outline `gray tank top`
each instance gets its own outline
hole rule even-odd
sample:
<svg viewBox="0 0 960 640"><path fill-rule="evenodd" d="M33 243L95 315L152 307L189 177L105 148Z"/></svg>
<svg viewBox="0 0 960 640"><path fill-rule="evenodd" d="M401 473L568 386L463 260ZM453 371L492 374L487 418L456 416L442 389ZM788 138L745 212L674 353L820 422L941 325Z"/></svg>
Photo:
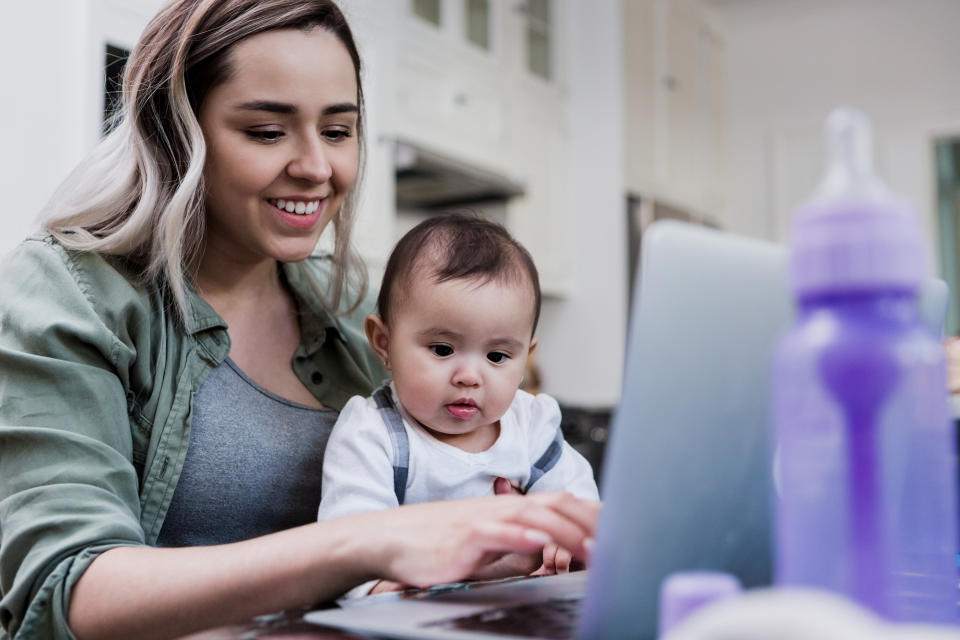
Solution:
<svg viewBox="0 0 960 640"><path fill-rule="evenodd" d="M183 468L156 546L190 546L219 544L243 540L315 521L320 497L322 460L327 441L338 411L312 408L282 398L262 388L250 379L229 358L211 372L194 396L189 444Z"/></svg>

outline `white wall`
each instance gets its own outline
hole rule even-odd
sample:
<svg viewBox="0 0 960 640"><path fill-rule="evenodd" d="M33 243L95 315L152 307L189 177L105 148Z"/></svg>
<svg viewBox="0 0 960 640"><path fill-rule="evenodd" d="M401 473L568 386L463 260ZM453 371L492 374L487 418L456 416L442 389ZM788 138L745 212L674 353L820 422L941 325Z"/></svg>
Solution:
<svg viewBox="0 0 960 640"><path fill-rule="evenodd" d="M576 0L564 0L569 14L564 42L568 45L563 55L569 79L569 138L568 155L570 182L555 188L566 188L570 203L565 216L560 214L558 222L570 225L572 246L557 247L557 251L572 251L574 282L569 299L546 303L540 336L544 346L540 358L546 389L571 404L601 407L615 405L620 395L626 328L626 209L622 159L623 102L621 29L620 24L621 6L619 0L597 0L587 3Z"/></svg>
<svg viewBox="0 0 960 640"><path fill-rule="evenodd" d="M162 4L162 0L46 0L42 2L6 2L0 10L0 75L3 80L3 99L0 103L0 136L4 142L0 160L0 190L10 195L8 205L0 210L0 255L7 252L35 227L36 216L55 188L97 141L102 107L102 74L105 42L131 46L153 12Z"/></svg>
<svg viewBox="0 0 960 640"><path fill-rule="evenodd" d="M917 207L931 246L935 246L934 175L932 141L937 135L960 135L960 3L956 0L713 0L712 5L726 42L727 115L726 122L728 184L724 222L732 230L782 241L786 236L791 211L811 194L823 170L823 121L831 107L849 103L869 113L874 123L878 170L893 188L910 199Z"/></svg>
<svg viewBox="0 0 960 640"><path fill-rule="evenodd" d="M82 107L86 97L86 88L83 83L84 59L76 53L83 49L87 24L86 3L73 0L51 0L47 2L5 2L0 23L0 58L2 62L3 94L0 110L0 137L3 141L3 152L0 156L0 190L8 195L7 205L0 210L0 253L5 253L23 238L32 226L36 214L55 186L75 164L84 148L84 113Z"/></svg>
<svg viewBox="0 0 960 640"><path fill-rule="evenodd" d="M539 333L543 347L539 355L546 390L570 404L601 407L615 405L620 395L626 326L626 211L623 160L623 92L622 81L621 4L619 0L563 0L569 17L564 35L565 49L563 54L569 80L568 143L567 149L570 183L554 187L566 190L570 202L565 212L557 212L557 223L570 226L570 245L557 247L557 251L571 251L573 282L569 298L546 303Z"/></svg>

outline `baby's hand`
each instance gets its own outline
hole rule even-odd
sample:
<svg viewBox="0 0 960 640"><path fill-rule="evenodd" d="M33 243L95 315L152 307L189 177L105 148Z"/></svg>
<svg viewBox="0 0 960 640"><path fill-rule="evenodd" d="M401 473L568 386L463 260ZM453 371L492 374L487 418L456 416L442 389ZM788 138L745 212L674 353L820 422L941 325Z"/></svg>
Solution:
<svg viewBox="0 0 960 640"><path fill-rule="evenodd" d="M574 569L572 561L573 559L572 553L553 542L544 546L542 554L543 556L543 563L541 567L531 575L553 575L559 573L566 573Z"/></svg>

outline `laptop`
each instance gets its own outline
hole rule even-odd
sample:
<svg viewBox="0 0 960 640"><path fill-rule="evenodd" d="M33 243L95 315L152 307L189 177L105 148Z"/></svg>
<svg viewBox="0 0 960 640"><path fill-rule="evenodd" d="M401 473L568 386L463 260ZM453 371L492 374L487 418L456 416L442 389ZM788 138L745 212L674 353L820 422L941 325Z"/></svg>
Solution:
<svg viewBox="0 0 960 640"><path fill-rule="evenodd" d="M425 590L377 595L344 602L342 608L313 611L304 616L307 621L365 635L389 638L445 639L516 638L653 639L657 634L658 591L664 577L677 570L719 570L735 574L746 588L772 583L771 516L772 467L769 438L769 372L776 341L793 322L793 305L786 286L786 253L782 246L672 221L654 222L644 233L629 328L622 398L612 420L600 485L603 504L591 566L587 571L554 576L442 585ZM941 282L923 288L921 307L931 327L941 329L946 308L946 286Z"/></svg>

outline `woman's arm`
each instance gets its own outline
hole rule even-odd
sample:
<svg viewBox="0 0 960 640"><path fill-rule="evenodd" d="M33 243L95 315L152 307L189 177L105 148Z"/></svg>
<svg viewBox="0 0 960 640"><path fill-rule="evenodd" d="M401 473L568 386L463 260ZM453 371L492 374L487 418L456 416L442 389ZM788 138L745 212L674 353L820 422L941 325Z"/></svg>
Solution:
<svg viewBox="0 0 960 640"><path fill-rule="evenodd" d="M131 409L137 368L150 369L151 333L147 330L148 300L104 260L92 255L67 252L45 235L24 242L7 256L0 271L0 422L0 623L9 636L56 638L68 637L66 606L73 584L100 553L118 546L134 546L145 544L138 472L148 463L145 431L134 423L140 416Z"/></svg>
<svg viewBox="0 0 960 640"><path fill-rule="evenodd" d="M91 564L75 586L69 608L69 625L80 640L98 638L168 638L215 626L243 621L264 613L306 606L330 599L374 574L364 561L370 555L363 547L363 534L349 523L337 521L320 526L313 524L238 543L208 547L165 548L133 547L116 548L103 553Z"/></svg>
<svg viewBox="0 0 960 640"><path fill-rule="evenodd" d="M531 496L504 496L413 505L313 524L243 542L220 546L177 549L118 548L105 552L93 562L75 586L69 608L69 624L79 639L167 637L246 619L263 613L305 606L330 599L363 580L380 577L420 587L464 579L501 552L533 553L550 540L576 552L576 558L587 560L600 505L562 493Z"/></svg>

